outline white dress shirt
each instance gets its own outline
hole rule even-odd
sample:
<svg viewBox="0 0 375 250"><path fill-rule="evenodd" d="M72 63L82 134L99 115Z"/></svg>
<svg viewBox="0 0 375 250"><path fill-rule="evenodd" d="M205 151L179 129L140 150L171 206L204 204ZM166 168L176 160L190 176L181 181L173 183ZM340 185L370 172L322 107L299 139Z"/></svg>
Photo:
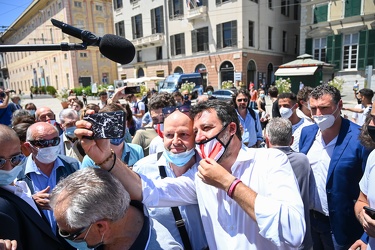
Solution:
<svg viewBox="0 0 375 250"><path fill-rule="evenodd" d="M198 203L208 243L210 249L295 249L301 244L304 238L305 231L304 208L295 176L286 155L277 149L258 149L248 148L243 145L235 162L231 169L232 174L257 193L255 204L256 222L232 199L227 195L225 191L206 184L196 176L197 168L192 168L181 177L152 181L141 175L143 188L143 202L149 206L169 206Z"/></svg>
<svg viewBox="0 0 375 250"><path fill-rule="evenodd" d="M361 192L366 195L370 207L375 208L375 150L373 150L370 154L367 160L365 171L363 176L359 184ZM375 238L371 237L369 237L369 241L368 243L367 250L375 249Z"/></svg>

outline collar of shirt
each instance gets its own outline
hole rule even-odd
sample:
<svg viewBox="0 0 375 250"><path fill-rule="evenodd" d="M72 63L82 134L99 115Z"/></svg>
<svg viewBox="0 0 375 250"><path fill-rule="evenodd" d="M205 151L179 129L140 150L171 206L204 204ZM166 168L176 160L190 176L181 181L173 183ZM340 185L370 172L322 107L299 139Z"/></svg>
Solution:
<svg viewBox="0 0 375 250"><path fill-rule="evenodd" d="M35 172L33 173L41 174L41 172L39 168L36 164L32 158L32 153L27 159L25 169L25 175L29 174ZM54 167L52 168L56 169L60 167L64 167L64 165L61 160L57 157L54 163Z"/></svg>
<svg viewBox="0 0 375 250"><path fill-rule="evenodd" d="M124 150L123 148L121 159L124 161L125 158L128 153L130 154L130 150L130 148L128 144L124 141ZM129 154L129 159L130 157L130 156Z"/></svg>

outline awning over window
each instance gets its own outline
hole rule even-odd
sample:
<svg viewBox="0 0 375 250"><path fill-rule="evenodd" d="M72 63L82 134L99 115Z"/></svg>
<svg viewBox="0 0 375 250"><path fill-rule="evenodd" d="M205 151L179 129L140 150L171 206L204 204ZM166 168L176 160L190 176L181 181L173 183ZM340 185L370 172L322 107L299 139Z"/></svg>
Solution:
<svg viewBox="0 0 375 250"><path fill-rule="evenodd" d="M313 75L317 69L318 67L319 66L315 66L311 67L306 67L288 68L279 68L275 73L276 76L298 76L309 75Z"/></svg>

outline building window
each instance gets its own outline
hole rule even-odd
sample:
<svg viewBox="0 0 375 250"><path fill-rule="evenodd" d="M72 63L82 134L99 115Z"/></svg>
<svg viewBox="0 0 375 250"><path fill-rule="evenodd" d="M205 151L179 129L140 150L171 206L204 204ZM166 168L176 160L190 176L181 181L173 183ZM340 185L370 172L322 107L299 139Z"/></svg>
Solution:
<svg viewBox="0 0 375 250"><path fill-rule="evenodd" d="M316 38L318 39L314 39L314 59L321 61L326 62L326 58L327 44L327 39L325 38Z"/></svg>
<svg viewBox="0 0 375 250"><path fill-rule="evenodd" d="M249 20L248 27L249 25L248 29L249 35L248 33L249 38L248 36L249 40L249 47L254 47L254 22L250 21Z"/></svg>
<svg viewBox="0 0 375 250"><path fill-rule="evenodd" d="M249 0L256 3L258 3L258 0Z"/></svg>
<svg viewBox="0 0 375 250"><path fill-rule="evenodd" d="M114 11L115 10L123 7L123 1L121 0L113 0Z"/></svg>
<svg viewBox="0 0 375 250"><path fill-rule="evenodd" d="M181 34L177 34L170 37L171 49L171 55L173 56L183 54L185 54L185 48L184 33L179 33Z"/></svg>
<svg viewBox="0 0 375 250"><path fill-rule="evenodd" d="M321 22L326 22L328 18L328 4L326 4L324 5L316 6L314 9L314 22L315 24Z"/></svg>
<svg viewBox="0 0 375 250"><path fill-rule="evenodd" d="M82 2L78 1L74 1L74 7L81 8L82 8Z"/></svg>
<svg viewBox="0 0 375 250"><path fill-rule="evenodd" d="M285 31L283 31L282 40L282 48L283 52L287 52L287 32Z"/></svg>
<svg viewBox="0 0 375 250"><path fill-rule="evenodd" d="M95 5L96 11L101 11L99 12L103 11L103 6L101 5Z"/></svg>
<svg viewBox="0 0 375 250"><path fill-rule="evenodd" d="M299 20L299 14L300 8L299 10L300 1L298 0L294 0L294 20Z"/></svg>
<svg viewBox="0 0 375 250"><path fill-rule="evenodd" d="M138 14L140 15L133 16L131 19L132 24L133 38L134 39L143 37L142 19L142 14Z"/></svg>
<svg viewBox="0 0 375 250"><path fill-rule="evenodd" d="M169 18L172 19L173 19L179 16L183 16L184 14L184 1L178 0L170 0L168 1L169 13Z"/></svg>
<svg viewBox="0 0 375 250"><path fill-rule="evenodd" d="M142 62L142 51L140 50L138 51L137 52L137 62Z"/></svg>
<svg viewBox="0 0 375 250"><path fill-rule="evenodd" d="M156 59L158 60L162 60L163 58L162 50L162 46L158 46L157 48L156 46Z"/></svg>
<svg viewBox="0 0 375 250"><path fill-rule="evenodd" d="M231 0L216 0L216 5L219 5L226 2L229 2Z"/></svg>
<svg viewBox="0 0 375 250"><path fill-rule="evenodd" d="M207 51L209 50L208 37L208 27L204 27L196 30L194 30L191 32L192 42L192 52L194 53L196 52Z"/></svg>
<svg viewBox="0 0 375 250"><path fill-rule="evenodd" d="M68 59L67 53L64 53L64 59Z"/></svg>
<svg viewBox="0 0 375 250"><path fill-rule="evenodd" d="M62 7L62 3L60 1L58 4L58 9L60 10Z"/></svg>
<svg viewBox="0 0 375 250"><path fill-rule="evenodd" d="M360 15L361 11L361 0L346 0L344 1L345 7L345 17L348 17Z"/></svg>
<svg viewBox="0 0 375 250"><path fill-rule="evenodd" d="M271 50L272 48L272 33L273 29L272 27L268 27L268 49Z"/></svg>
<svg viewBox="0 0 375 250"><path fill-rule="evenodd" d="M281 3L281 14L288 17L289 15L290 1L288 0L282 0Z"/></svg>
<svg viewBox="0 0 375 250"><path fill-rule="evenodd" d="M80 57L83 58L87 58L87 53L85 52L80 52Z"/></svg>
<svg viewBox="0 0 375 250"><path fill-rule="evenodd" d="M53 62L56 63L56 57L53 57Z"/></svg>
<svg viewBox="0 0 375 250"><path fill-rule="evenodd" d="M161 6L157 8L151 10L151 20L152 30L152 34L159 33L164 33L164 28L163 11L163 6Z"/></svg>
<svg viewBox="0 0 375 250"><path fill-rule="evenodd" d="M268 8L272 10L273 8L273 0L268 0Z"/></svg>
<svg viewBox="0 0 375 250"><path fill-rule="evenodd" d="M223 23L217 25L217 48L219 49L227 47L236 47L237 45L237 21L232 21L230 22Z"/></svg>
<svg viewBox="0 0 375 250"><path fill-rule="evenodd" d="M116 36L117 35L122 37L126 37L125 36L124 21L122 21L115 23Z"/></svg>
<svg viewBox="0 0 375 250"><path fill-rule="evenodd" d="M357 65L358 45L359 37L358 33L354 34L350 34L344 35L344 40L343 47L344 51L343 56L343 69L357 69Z"/></svg>
<svg viewBox="0 0 375 250"><path fill-rule="evenodd" d="M99 36L103 36L105 35L104 28L104 23L97 23L97 35Z"/></svg>
<svg viewBox="0 0 375 250"><path fill-rule="evenodd" d="M85 29L85 24L83 20L76 20L76 27L81 29Z"/></svg>

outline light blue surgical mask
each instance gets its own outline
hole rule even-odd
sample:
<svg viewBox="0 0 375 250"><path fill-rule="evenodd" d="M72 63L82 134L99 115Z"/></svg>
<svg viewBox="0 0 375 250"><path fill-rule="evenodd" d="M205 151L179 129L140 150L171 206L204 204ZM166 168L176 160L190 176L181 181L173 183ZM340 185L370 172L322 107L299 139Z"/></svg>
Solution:
<svg viewBox="0 0 375 250"><path fill-rule="evenodd" d="M8 171L6 170L0 170L0 186L5 186L11 184L16 179L18 175L22 170L22 166L21 164Z"/></svg>
<svg viewBox="0 0 375 250"><path fill-rule="evenodd" d="M66 136L70 138L76 138L76 137L74 133L74 132L76 128L76 126L72 126L74 127L70 127L66 128L65 133Z"/></svg>
<svg viewBox="0 0 375 250"><path fill-rule="evenodd" d="M35 116L35 111L37 110L27 110L31 116Z"/></svg>
<svg viewBox="0 0 375 250"><path fill-rule="evenodd" d="M79 250L88 250L92 249L87 247L87 243L85 241L79 242L75 242L71 240L65 239L71 246Z"/></svg>
<svg viewBox="0 0 375 250"><path fill-rule="evenodd" d="M163 154L167 161L168 162L172 163L177 166L179 167L183 167L195 154L195 150L193 147L192 149L181 153L176 154L171 152L166 149L165 149Z"/></svg>
<svg viewBox="0 0 375 250"><path fill-rule="evenodd" d="M118 138L110 139L110 144L118 146L119 145L123 142L124 142L124 137L120 138Z"/></svg>

